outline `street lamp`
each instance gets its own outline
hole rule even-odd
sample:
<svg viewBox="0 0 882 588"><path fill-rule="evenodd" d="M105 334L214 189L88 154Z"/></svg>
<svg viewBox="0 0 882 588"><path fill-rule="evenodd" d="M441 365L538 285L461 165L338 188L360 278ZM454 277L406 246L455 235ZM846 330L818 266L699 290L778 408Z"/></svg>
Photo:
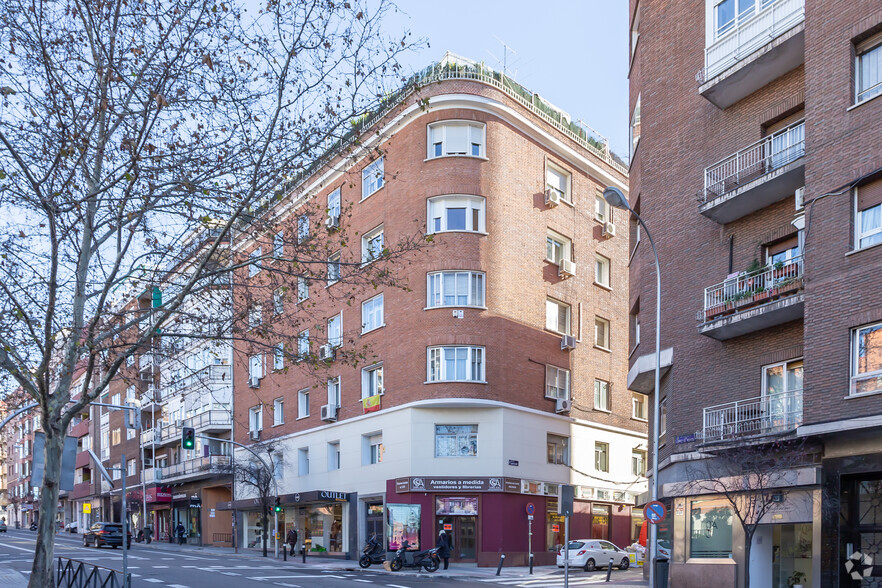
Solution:
<svg viewBox="0 0 882 588"><path fill-rule="evenodd" d="M660 341L661 289L660 266L657 250L649 230L641 216L632 209L622 191L615 187L607 187L603 193L604 199L610 206L628 211L635 216L638 222L645 231L653 252L656 272L656 313L655 336L655 355L652 447L653 463L653 471L652 482L650 486L650 501L658 501L658 455L660 415ZM655 565L657 556L657 524L650 524L649 555L650 566L649 571L649 587L653 588L657 586Z"/></svg>

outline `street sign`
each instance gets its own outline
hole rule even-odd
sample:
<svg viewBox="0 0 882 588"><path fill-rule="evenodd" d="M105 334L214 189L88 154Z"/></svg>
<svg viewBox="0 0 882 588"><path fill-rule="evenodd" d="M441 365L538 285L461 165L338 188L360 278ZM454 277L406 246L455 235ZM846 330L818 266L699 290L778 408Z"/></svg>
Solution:
<svg viewBox="0 0 882 588"><path fill-rule="evenodd" d="M529 515L527 516L528 520L528 521L532 521L534 518L534 516L533 515Z"/></svg>
<svg viewBox="0 0 882 588"><path fill-rule="evenodd" d="M647 504L644 508L644 516L651 524L656 524L662 521L666 515L666 508L660 501L654 501Z"/></svg>
<svg viewBox="0 0 882 588"><path fill-rule="evenodd" d="M526 511L527 515L533 515L535 512L535 507L534 503L530 502L526 504Z"/></svg>
<svg viewBox="0 0 882 588"><path fill-rule="evenodd" d="M555 533L559 533L560 531L560 526L557 524L553 524L552 527L552 532Z"/></svg>
<svg viewBox="0 0 882 588"><path fill-rule="evenodd" d="M91 504L89 503L83 503L83 513L86 514L91 514Z"/></svg>

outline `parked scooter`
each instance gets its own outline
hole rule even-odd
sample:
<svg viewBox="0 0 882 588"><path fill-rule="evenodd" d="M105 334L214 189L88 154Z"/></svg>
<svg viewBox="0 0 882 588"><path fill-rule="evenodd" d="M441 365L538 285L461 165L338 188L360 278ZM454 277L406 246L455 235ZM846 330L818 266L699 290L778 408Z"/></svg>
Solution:
<svg viewBox="0 0 882 588"><path fill-rule="evenodd" d="M407 540L403 540L393 559L390 564L392 571L398 571L404 568L414 568L419 569L424 568L429 572L434 572L439 568L440 562L440 558L438 554L439 548L433 548L428 550L417 552L408 552L409 543ZM412 554L409 562L407 556L408 553Z"/></svg>
<svg viewBox="0 0 882 588"><path fill-rule="evenodd" d="M32 522L30 526L30 531L35 531L37 530L37 526L36 522Z"/></svg>
<svg viewBox="0 0 882 588"><path fill-rule="evenodd" d="M381 543L374 533L362 549L363 553L359 560L359 564L361 568L369 568L371 564L382 564L385 560L385 551Z"/></svg>

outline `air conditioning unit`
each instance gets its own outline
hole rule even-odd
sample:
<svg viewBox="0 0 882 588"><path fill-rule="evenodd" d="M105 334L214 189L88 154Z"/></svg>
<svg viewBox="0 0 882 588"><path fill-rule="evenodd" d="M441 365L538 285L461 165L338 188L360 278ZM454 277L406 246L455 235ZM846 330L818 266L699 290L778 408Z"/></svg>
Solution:
<svg viewBox="0 0 882 588"><path fill-rule="evenodd" d="M564 335L561 340L561 350L571 350L575 349L576 345L576 339L574 336Z"/></svg>
<svg viewBox="0 0 882 588"><path fill-rule="evenodd" d="M572 401L568 399L557 399L555 409L557 413L569 413L572 405Z"/></svg>
<svg viewBox="0 0 882 588"><path fill-rule="evenodd" d="M333 361L335 354L335 350L330 344L326 344L319 347L319 359L325 361Z"/></svg>
<svg viewBox="0 0 882 588"><path fill-rule="evenodd" d="M151 458L145 458L144 461L144 467L147 468L152 468L153 466L153 459Z"/></svg>
<svg viewBox="0 0 882 588"><path fill-rule="evenodd" d="M801 187L795 190L795 207L797 211L803 209L804 205L804 194L805 188Z"/></svg>
<svg viewBox="0 0 882 588"><path fill-rule="evenodd" d="M611 237L615 236L616 232L615 225L610 222L605 222L603 228L603 235Z"/></svg>
<svg viewBox="0 0 882 588"><path fill-rule="evenodd" d="M154 377L152 373L148 371L146 372L141 372L140 375L140 381L145 382L152 382L154 381Z"/></svg>
<svg viewBox="0 0 882 588"><path fill-rule="evenodd" d="M559 277L566 278L575 276L576 266L574 262L570 260L565 259L561 259L559 265Z"/></svg>
<svg viewBox="0 0 882 588"><path fill-rule="evenodd" d="M250 440L255 441L259 441L261 437L261 431L259 430L253 430L249 432L249 436Z"/></svg>
<svg viewBox="0 0 882 588"><path fill-rule="evenodd" d="M256 377L257 376L253 376L248 378L249 386L249 387L254 388L259 388L260 386L260 378Z"/></svg>
<svg viewBox="0 0 882 588"><path fill-rule="evenodd" d="M324 421L333 422L337 420L337 411L338 407L334 404L327 404L321 406L320 415L321 420Z"/></svg>
<svg viewBox="0 0 882 588"><path fill-rule="evenodd" d="M335 216L330 216L326 219L325 224L328 230L331 230L339 228L340 220L339 215L333 215Z"/></svg>
<svg viewBox="0 0 882 588"><path fill-rule="evenodd" d="M560 205L560 194L558 191L551 188L547 188L545 194L545 202L546 206L553 207Z"/></svg>

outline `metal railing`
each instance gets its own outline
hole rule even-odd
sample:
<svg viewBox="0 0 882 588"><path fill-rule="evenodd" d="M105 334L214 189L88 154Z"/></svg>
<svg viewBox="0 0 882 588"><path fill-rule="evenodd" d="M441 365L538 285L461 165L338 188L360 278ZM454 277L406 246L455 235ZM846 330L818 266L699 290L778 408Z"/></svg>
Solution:
<svg viewBox="0 0 882 588"><path fill-rule="evenodd" d="M805 154L804 119L770 135L742 149L705 169L704 178L704 188L699 197L700 202L706 202L736 189L800 158Z"/></svg>
<svg viewBox="0 0 882 588"><path fill-rule="evenodd" d="M131 574L124 575L121 571L96 565L79 560L58 557L55 585L59 588L131 588Z"/></svg>
<svg viewBox="0 0 882 588"><path fill-rule="evenodd" d="M703 412L703 438L704 442L787 432L802 424L803 404L802 389L767 394L760 397L727 403L705 408Z"/></svg>
<svg viewBox="0 0 882 588"><path fill-rule="evenodd" d="M210 456L184 461L161 469L161 479L166 481L172 478L214 470L220 466L227 466L231 463L229 456L219 455L212 455Z"/></svg>
<svg viewBox="0 0 882 588"><path fill-rule="evenodd" d="M162 477L161 468L152 467L150 468L146 468L143 470L144 474L144 482L149 483L161 481Z"/></svg>
<svg viewBox="0 0 882 588"><path fill-rule="evenodd" d="M774 298L779 298L791 294L803 286L803 256L797 256L785 263L766 267L754 272L747 272L731 276L721 283L706 288L704 296L704 311L708 316L745 306L759 304Z"/></svg>
<svg viewBox="0 0 882 588"><path fill-rule="evenodd" d="M225 410L209 410L187 418L182 422L182 426L194 427L197 431L203 430L207 427L212 426L230 426L232 423L232 417L230 412Z"/></svg>
<svg viewBox="0 0 882 588"><path fill-rule="evenodd" d="M208 386L212 384L227 384L232 385L231 372L231 365L209 365L178 380L169 383L163 386L161 394L163 399L192 387L197 386Z"/></svg>
<svg viewBox="0 0 882 588"><path fill-rule="evenodd" d="M154 364L159 366L159 357L157 353L151 352L140 354L138 361L138 367L139 371L143 371L148 368L151 368Z"/></svg>
<svg viewBox="0 0 882 588"><path fill-rule="evenodd" d="M759 11L736 15L733 27L724 32L710 45L705 50L705 67L697 72L696 79L701 85L771 41L803 22L805 15L805 0L778 0L771 2L767 0L760 0Z"/></svg>

